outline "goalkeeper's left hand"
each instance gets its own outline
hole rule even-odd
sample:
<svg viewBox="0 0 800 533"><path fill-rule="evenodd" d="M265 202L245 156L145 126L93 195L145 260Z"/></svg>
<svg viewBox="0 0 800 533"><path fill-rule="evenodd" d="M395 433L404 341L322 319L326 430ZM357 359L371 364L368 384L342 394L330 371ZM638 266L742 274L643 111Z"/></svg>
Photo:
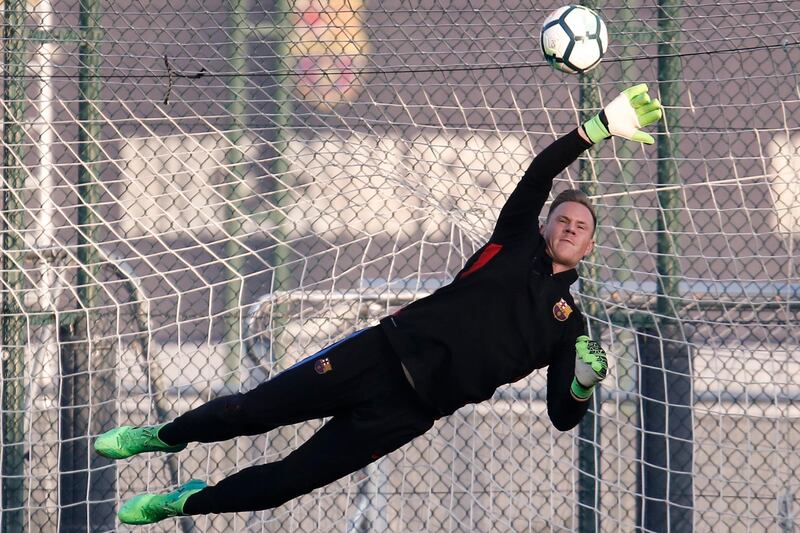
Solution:
<svg viewBox="0 0 800 533"><path fill-rule="evenodd" d="M592 394L595 385L601 381L606 377L608 369L608 362L605 352L598 342L591 340L586 335L581 335L576 340L576 351L575 374L571 387L571 393L576 400L583 401L587 400Z"/></svg>
<svg viewBox="0 0 800 533"><path fill-rule="evenodd" d="M656 99L651 100L647 92L647 84L639 84L626 89L606 106L602 111L583 124L583 129L592 143L596 143L613 135L651 145L655 142L654 138L639 129L658 121L662 116L662 108L660 102Z"/></svg>

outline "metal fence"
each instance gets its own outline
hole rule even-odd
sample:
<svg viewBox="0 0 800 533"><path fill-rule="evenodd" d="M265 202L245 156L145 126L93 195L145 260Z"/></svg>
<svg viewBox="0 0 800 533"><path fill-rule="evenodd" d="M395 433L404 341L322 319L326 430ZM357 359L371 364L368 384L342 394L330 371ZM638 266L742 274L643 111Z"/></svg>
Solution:
<svg viewBox="0 0 800 533"><path fill-rule="evenodd" d="M597 252L583 264L576 294L592 332L614 357L612 372L579 428L564 434L551 427L544 409L545 379L541 372L498 390L492 400L440 420L428 434L355 474L271 511L168 520L153 531L795 531L798 481L798 294L797 251L800 149L800 1L728 2L592 2L608 25L612 43L603 65L584 77L560 74L544 63L538 44L539 25L558 3L325 0L128 2L7 0L3 2L2 254L2 531L109 531L120 527L114 517L120 502L144 490L166 490L195 476L213 483L246 466L280 459L319 427L320 420L214 445L192 445L181 453L110 462L91 453L93 437L115 425L163 422L218 395L250 388L304 357L446 283L488 236L501 206L531 157L634 82L647 82L666 106L654 148L612 139L592 149L556 181L554 192L572 185L590 192L598 208Z"/></svg>

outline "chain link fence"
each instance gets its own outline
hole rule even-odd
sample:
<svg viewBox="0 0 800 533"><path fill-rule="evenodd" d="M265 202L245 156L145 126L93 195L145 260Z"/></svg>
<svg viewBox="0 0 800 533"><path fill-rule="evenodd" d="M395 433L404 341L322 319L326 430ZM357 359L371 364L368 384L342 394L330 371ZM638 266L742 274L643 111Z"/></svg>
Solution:
<svg viewBox="0 0 800 533"><path fill-rule="evenodd" d="M544 63L538 44L539 25L559 3L337 0L110 2L95 0L4 0L2 178L2 531L126 531L116 520L118 505L139 492L168 490L194 477L213 483L249 465L279 460L322 424L316 420L261 435L112 463L92 453L92 439L114 425L164 422L219 395L250 389L293 363L447 283L489 236L500 208L532 157L632 83L647 82L666 107L654 148L612 139L592 149L558 178L553 191L578 186L591 194L598 208L597 250L583 265L575 291L592 333L614 357L610 375L579 428L563 434L551 427L545 411L545 378L541 372L499 389L493 399L440 420L429 433L361 471L271 511L167 520L150 531L707 531L796 531L798 480L798 258L800 145L800 2L591 2L607 23L612 41L603 65L583 77L560 74Z"/></svg>

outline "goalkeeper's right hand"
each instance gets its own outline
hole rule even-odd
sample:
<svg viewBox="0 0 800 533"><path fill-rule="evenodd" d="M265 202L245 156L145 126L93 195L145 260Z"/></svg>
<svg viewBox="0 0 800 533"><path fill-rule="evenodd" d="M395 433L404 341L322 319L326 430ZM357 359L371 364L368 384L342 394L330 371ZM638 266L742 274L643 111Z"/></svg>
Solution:
<svg viewBox="0 0 800 533"><path fill-rule="evenodd" d="M576 351L575 374L571 387L571 391L572 395L576 400L583 401L587 400L592 394L595 385L601 381L606 377L608 370L608 362L605 352L597 341L590 340L588 336L582 335L576 339Z"/></svg>
<svg viewBox="0 0 800 533"><path fill-rule="evenodd" d="M583 129L592 143L596 143L613 135L651 145L655 142L653 136L638 130L655 122L662 117L662 108L660 103L657 99L651 100L647 92L647 84L638 84L625 90L613 100L599 113L583 124Z"/></svg>

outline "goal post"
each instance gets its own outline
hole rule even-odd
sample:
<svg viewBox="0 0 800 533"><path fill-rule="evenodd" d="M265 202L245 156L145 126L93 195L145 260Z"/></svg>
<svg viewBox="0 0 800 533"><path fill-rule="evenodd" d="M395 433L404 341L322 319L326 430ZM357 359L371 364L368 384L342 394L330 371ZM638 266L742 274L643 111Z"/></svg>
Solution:
<svg viewBox="0 0 800 533"><path fill-rule="evenodd" d="M681 185L680 156L677 139L681 128L680 115L667 112L658 126L656 183L665 191L658 193L657 253L656 270L658 289L657 316L637 331L640 371L640 420L642 435L639 440L641 464L638 485L637 526L645 530L694 531L694 488L693 484L694 442L691 374L693 349L681 327L680 290L681 266L678 259L682 251L673 235L681 231L681 222L677 212L682 202L677 187ZM659 35L658 56L658 92L664 106L670 109L680 106L682 69L680 56L681 28L679 21L684 11L680 1L659 0L657 13Z"/></svg>
<svg viewBox="0 0 800 533"><path fill-rule="evenodd" d="M800 5L796 2L588 2L606 22L612 42L601 67L582 77L557 72L545 63L538 45L539 25L559 3L303 0L152 3L87 0L5 0L3 8L2 189L2 339L0 485L3 532L113 530L118 505L139 492L168 490L194 477L213 483L250 465L281 459L308 438L322 422L312 421L250 437L113 462L92 456L91 441L112 425L161 423L220 395L250 389L296 362L446 284L491 234L497 215L533 156L597 111L627 85L645 81L665 105L665 119L652 128L656 147L614 138L596 145L556 179L553 192L577 186L590 195L598 210L597 245L572 289L589 331L611 353L612 368L578 429L563 433L553 429L546 412L545 371L499 388L492 399L438 421L430 432L367 468L270 511L164 521L154 531L623 531L791 531L797 528L798 348L797 212L800 135Z"/></svg>

